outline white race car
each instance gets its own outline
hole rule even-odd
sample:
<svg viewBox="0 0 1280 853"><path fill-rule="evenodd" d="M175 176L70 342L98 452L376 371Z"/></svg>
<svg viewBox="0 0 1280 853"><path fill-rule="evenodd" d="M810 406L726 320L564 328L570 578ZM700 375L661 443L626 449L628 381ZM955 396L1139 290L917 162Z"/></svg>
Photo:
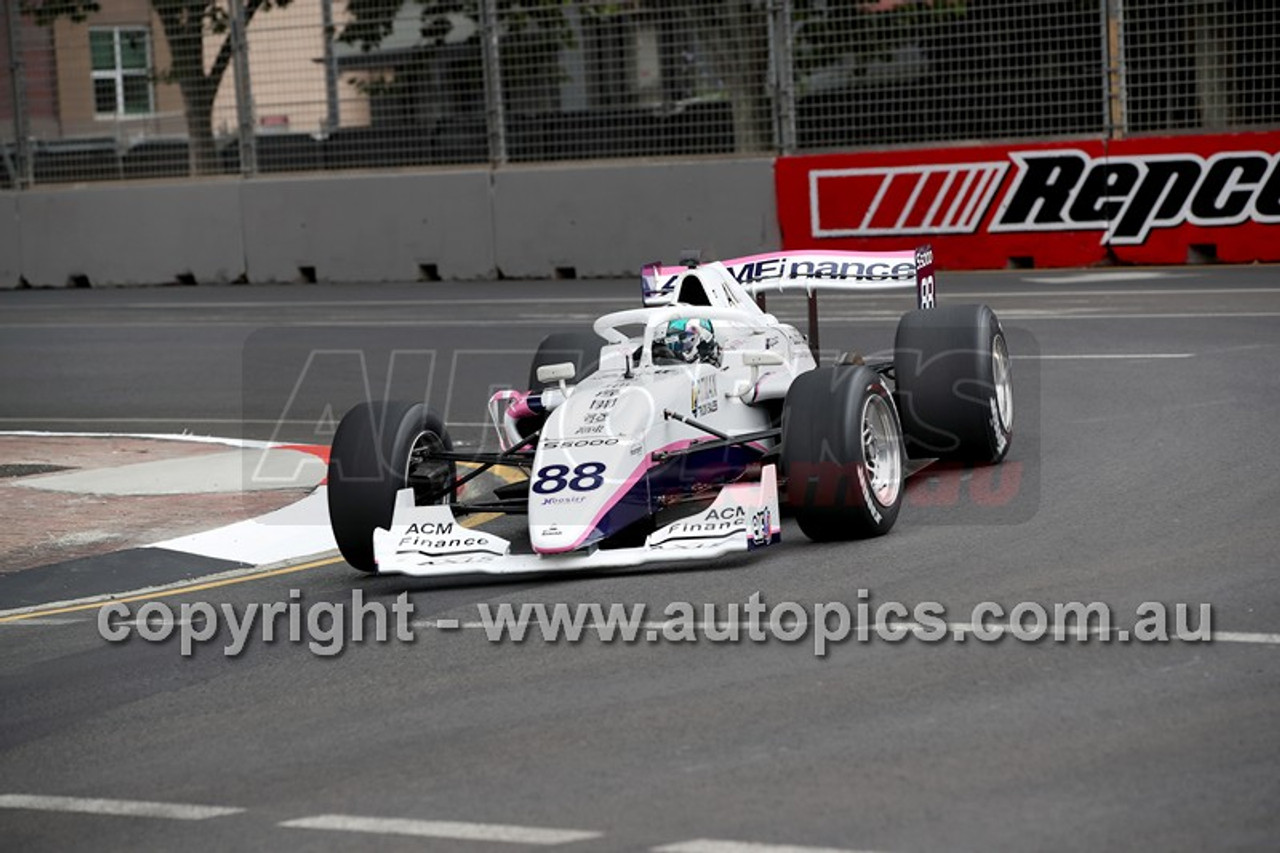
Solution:
<svg viewBox="0 0 1280 853"><path fill-rule="evenodd" d="M779 542L781 508L793 514L801 530L813 540L845 540L886 534L899 514L908 459L947 458L978 464L1000 463L1009 449L1013 417L1010 360L1003 330L987 305L935 306L932 250L925 247L910 252L796 252L669 267L649 265L642 271L643 307L601 316L590 334L554 334L545 339L533 361L529 391L499 391L488 404L501 449L489 452L454 451L444 424L420 403L378 402L359 404L343 417L334 439L328 478L329 510L336 539L347 562L360 571L424 576L590 569L709 558ZM917 306L899 321L893 358L872 362L848 353L832 366L817 365L817 292L915 289ZM800 290L809 294L809 338L764 310L767 290ZM458 522L461 515L496 512L527 515L527 546ZM494 465L521 471L525 478L498 488L490 500L457 502L459 487ZM458 463L474 466L459 479Z"/></svg>

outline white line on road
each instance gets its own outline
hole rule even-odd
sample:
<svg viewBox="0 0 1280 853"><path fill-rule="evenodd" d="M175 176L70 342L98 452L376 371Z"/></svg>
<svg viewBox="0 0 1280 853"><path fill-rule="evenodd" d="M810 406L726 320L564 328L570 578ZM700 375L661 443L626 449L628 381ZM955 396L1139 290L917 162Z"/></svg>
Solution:
<svg viewBox="0 0 1280 853"><path fill-rule="evenodd" d="M1023 280L1028 282L1049 284L1068 283L1085 283L1179 278L1187 275L1162 271L1132 270L1128 271L1091 272L1046 276L1023 276Z"/></svg>
<svg viewBox="0 0 1280 853"><path fill-rule="evenodd" d="M463 822L385 818L332 814L326 814L296 819L279 823L281 827L439 838L457 840L511 843L549 846L601 837L600 832Z"/></svg>
<svg viewBox="0 0 1280 853"><path fill-rule="evenodd" d="M710 839L695 839L652 848L653 853L857 853L857 851L841 848L818 847L780 844L757 843Z"/></svg>
<svg viewBox="0 0 1280 853"><path fill-rule="evenodd" d="M606 304L631 305L637 303L633 296L519 297L502 296L495 299L420 299L288 301L277 300L222 302L132 302L86 306L86 310L102 311L155 310L240 310L283 309L296 312L300 308L372 308L491 307L497 302L506 305L536 305L559 304L587 306ZM974 298L1049 298L1083 296L1206 296L1280 293L1280 287L1263 287L1184 288L1098 288L1086 290L1040 290L1022 291L1001 289L968 291L958 287L954 292L957 297ZM1106 279L1086 275L1059 277L1023 277L1023 281L1040 284L1103 283L1120 278ZM19 305L6 305L6 310L18 312L57 311L61 306L49 303ZM869 294L860 294L861 299L900 299L900 293ZM1141 277L1150 279L1180 277L1161 273L1149 273ZM770 293L769 298L777 298L780 294Z"/></svg>
<svg viewBox="0 0 1280 853"><path fill-rule="evenodd" d="M644 632L660 632L652 639L657 640L661 632L674 627L683 631L690 627L702 634L709 630L726 631L736 623L698 621L691 623L674 620L644 620L636 626L636 640L646 637ZM431 620L415 620L409 623L411 629L466 630L487 630L509 637L508 626L480 621L465 621L450 618ZM1005 623L978 624L970 622L946 622L944 638L954 640L960 636L984 632L991 636L1013 634L1022 627ZM1213 631L1209 640L1188 641L1188 644L1221 643L1280 645L1280 633L1229 632ZM1130 631L1113 625L1105 633L1097 626L1063 626L1064 635L1077 639L1095 637L1113 643L1126 644L1130 639ZM933 636L940 627L908 621L872 623L866 630L900 629L905 632ZM580 626L584 633L613 629L613 637L622 637L621 623L610 624L587 621ZM739 621L735 627L744 632L754 629L768 631L768 619L759 622ZM541 635L541 623L534 617L530 617L524 637L531 638ZM1052 638L1057 628L1051 624L1044 629L1044 638ZM856 636L860 626L855 624L850 627L850 637Z"/></svg>
<svg viewBox="0 0 1280 853"><path fill-rule="evenodd" d="M34 627L57 626L82 623L80 622L90 621L86 618L34 618L25 620L13 622L0 622L0 627L11 625L22 627ZM9 611L0 611L1 616Z"/></svg>
<svg viewBox="0 0 1280 853"><path fill-rule="evenodd" d="M331 308L472 306L491 308L495 303L543 305L548 304L633 304L638 300L632 296L542 297L511 297L503 295L492 299L421 299L288 301L198 302L185 303L173 302L154 302L122 303L118 305L85 305L86 310L137 309L184 310L281 308L296 311L300 308ZM47 309L49 304L20 306L27 309Z"/></svg>
<svg viewBox="0 0 1280 853"><path fill-rule="evenodd" d="M1187 643L1195 645L1210 643L1280 646L1280 633L1212 631L1209 641L1198 640ZM450 632L462 630L485 630L500 631L505 638L509 631L478 621L463 621L451 618L433 620L414 620L408 624L412 630L437 630ZM954 641L982 630L992 637L1013 634L1013 626L997 623L981 626L972 623L947 622L945 639ZM1065 636L1078 640L1088 637L1095 637L1113 644L1128 644L1132 640L1129 631L1115 626L1106 635L1097 627L1087 628L1072 626L1065 629ZM652 642L656 642L665 630L677 627L682 633L690 624L674 620L641 622L636 628L636 640L647 639L652 631ZM40 618L14 622L0 622L0 630L9 627L54 627L96 621L91 617L75 618ZM899 629L912 634L935 634L937 626L926 626L913 622L895 622L870 624L867 630ZM711 623L700 621L692 623L692 628L702 634L710 630L727 631L734 623L724 622ZM737 628L743 633L752 629L767 630L767 620L761 623L737 622ZM524 636L530 639L540 635L541 629L536 619L531 619ZM602 623L586 622L580 627L583 633L609 629ZM1049 624L1043 633L1046 639L1054 637L1055 627ZM619 625L615 625L613 637L622 637ZM850 637L857 636L858 625L850 627ZM741 643L749 643L749 637L744 633ZM136 621L119 624L136 625ZM1 615L15 611L0 611ZM1159 645L1172 645L1161 641Z"/></svg>
<svg viewBox="0 0 1280 853"><path fill-rule="evenodd" d="M1011 357L1017 360L1089 360L1132 359L1182 359L1194 357L1195 353L1086 353L1084 354L1052 354L1030 355L1015 355Z"/></svg>
<svg viewBox="0 0 1280 853"><path fill-rule="evenodd" d="M1014 309L1000 312L1001 319L1029 321L1042 320L1174 320L1197 319L1256 319L1280 317L1280 312L1181 312L1159 313L1106 313L1092 314L1078 313L1022 311Z"/></svg>
<svg viewBox="0 0 1280 853"><path fill-rule="evenodd" d="M1002 320L1037 321L1236 319L1264 319L1280 317L1280 312L1181 312L1159 313L1103 313L1095 314L1070 312L1003 309L999 312ZM231 321L179 322L163 320L152 323L138 322L112 323L69 322L27 323L0 323L0 328L41 330L60 329L103 328L121 329L162 327L168 329L211 327L257 328L265 325L259 321ZM437 319L417 321L386 319L382 320L357 320L333 322L287 320L274 325L283 328L330 328L337 325L347 328L363 328L380 329L406 327L432 328L437 327L475 327L476 319ZM823 315L823 322L835 324L895 322L901 311L866 312L847 316ZM534 320L486 317L482 324L489 327L547 327L548 321L540 319ZM793 323L801 318L780 314L780 319ZM566 323L575 319L571 316L561 316ZM582 314L582 320L595 316Z"/></svg>
<svg viewBox="0 0 1280 853"><path fill-rule="evenodd" d="M123 424L153 424L204 425L215 424L238 425L316 425L316 419L253 419L193 416L187 417L57 417L30 416L26 417L0 417L0 424L14 423ZM100 436L104 433L64 432L55 432L28 430L2 430L0 435L33 435L57 438L83 436ZM255 442L251 440L208 438L202 436L190 438L194 441L221 443L246 443L252 447L256 446L269 447L271 442ZM449 427L492 427L492 422L451 421ZM182 436L119 434L111 437L132 438L181 439Z"/></svg>
<svg viewBox="0 0 1280 853"><path fill-rule="evenodd" d="M1280 645L1280 633L1256 633L1234 632L1215 632L1211 634L1214 642L1227 642L1236 643Z"/></svg>
<svg viewBox="0 0 1280 853"><path fill-rule="evenodd" d="M15 794L0 795L0 808L17 809L184 820L201 820L240 813L245 810L240 808L143 801Z"/></svg>
<svg viewBox="0 0 1280 853"><path fill-rule="evenodd" d="M475 630L498 631L505 637L509 635L508 629L480 621L463 621L454 617L411 621L408 626L414 630L437 630L444 631ZM1214 643L1280 646L1280 633L1213 631L1208 641L1197 640L1189 644ZM982 630L992 637L1012 634L1015 626L995 622L981 626L966 622L947 622L946 639L955 640ZM1070 626L1064 629L1065 635L1078 640L1088 637L1096 637L1112 644L1128 644L1131 640L1130 631L1113 625L1106 634L1097 627ZM661 638L662 632L675 627L683 631L691 625L679 620L646 620L636 625L636 640L652 638L652 643ZM94 617L74 618L38 618L14 622L0 622L0 629L7 627L55 627L94 621ZM927 626L914 622L905 621L889 623L873 623L866 630L899 629L914 635L923 634L933 636L938 626ZM693 629L701 633L727 630L735 623L698 621L691 624ZM767 630L767 620L760 623L741 621L735 624L742 633L754 629ZM531 617L524 637L531 638L541 635L540 623ZM610 629L608 625L589 621L582 624L581 629L584 633ZM1055 625L1048 625L1043 635L1047 638L1054 637ZM618 624L614 624L612 637L619 638L623 635ZM855 624L850 627L850 637L856 636L859 626ZM19 611L0 611L0 616ZM137 620L119 624L137 625ZM184 620L175 620L175 624L183 624ZM743 643L750 641L744 636Z"/></svg>
<svg viewBox="0 0 1280 853"><path fill-rule="evenodd" d="M1002 321L1007 322L1094 320L1176 320L1199 319L1256 319L1280 317L1280 312L1205 312L1131 313L1114 312L1102 313L1087 313L1090 309L1062 311L1008 308L1000 308L997 313ZM845 324L891 323L898 320L903 312L891 310L864 310L854 314L824 313L821 319L822 323ZM792 315L781 312L773 312L781 321L793 325L804 325L805 318L798 314Z"/></svg>
<svg viewBox="0 0 1280 853"><path fill-rule="evenodd" d="M997 290L967 292L963 291L955 291L952 295L956 298L1004 298L1009 297L1028 298L1083 297L1101 296L1105 297L1130 296L1208 296L1257 294L1266 295L1273 295L1280 292L1280 288L1272 287L1244 288L1209 288L1203 289L1181 288L1157 289L1121 289L1105 287L1085 290L1037 290L1033 291Z"/></svg>

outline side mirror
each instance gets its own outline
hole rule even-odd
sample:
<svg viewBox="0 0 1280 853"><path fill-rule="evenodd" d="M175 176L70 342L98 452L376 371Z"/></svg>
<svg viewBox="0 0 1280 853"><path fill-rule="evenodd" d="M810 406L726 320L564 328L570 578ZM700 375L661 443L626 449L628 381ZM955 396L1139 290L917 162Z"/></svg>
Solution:
<svg viewBox="0 0 1280 853"><path fill-rule="evenodd" d="M538 381L547 384L570 380L576 375L575 365L571 362L564 362L538 366L536 373Z"/></svg>
<svg viewBox="0 0 1280 853"><path fill-rule="evenodd" d="M766 366L780 366L785 364L785 358L779 353L772 350L765 350L753 351L749 350L742 353L742 360L744 365L756 368Z"/></svg>
<svg viewBox="0 0 1280 853"><path fill-rule="evenodd" d="M744 399L760 379L760 369L764 367L785 365L786 361L779 352L772 350L748 350L741 353L742 360L744 365L752 368L750 381L740 380L737 387L732 391L732 395Z"/></svg>
<svg viewBox="0 0 1280 853"><path fill-rule="evenodd" d="M576 374L575 365L571 362L563 362L539 366L536 372L536 376L539 382L546 384L558 382L561 393L567 398L569 394L565 381L572 379Z"/></svg>

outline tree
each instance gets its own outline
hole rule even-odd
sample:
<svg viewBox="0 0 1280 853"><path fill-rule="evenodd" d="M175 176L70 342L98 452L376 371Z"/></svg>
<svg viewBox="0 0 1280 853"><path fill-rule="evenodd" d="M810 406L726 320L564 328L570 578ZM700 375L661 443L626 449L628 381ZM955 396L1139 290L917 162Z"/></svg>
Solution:
<svg viewBox="0 0 1280 853"><path fill-rule="evenodd" d="M755 0L730 0L726 2L682 2L669 0L663 5L674 11L685 10L711 60L731 107L735 150L744 153L766 152L773 148L770 100L768 23L765 5Z"/></svg>
<svg viewBox="0 0 1280 853"><path fill-rule="evenodd" d="M347 21L339 38L343 42L359 46L366 51L376 48L391 32L396 18L402 7L412 2L420 7L423 41L433 42L442 39L451 26L448 17L457 13L479 18L479 0L347 0ZM571 38L563 12L567 0L497 0L507 32L519 33L531 28L566 42Z"/></svg>
<svg viewBox="0 0 1280 853"><path fill-rule="evenodd" d="M171 56L171 68L156 70L156 78L177 84L184 102L184 113L188 131L191 172L198 175L217 173L221 170L213 135L212 118L215 99L233 55L229 13L226 5L215 0L149 0L160 21ZM58 18L64 17L82 23L101 8L97 0L20 0L22 12L42 25L49 25ZM243 0L246 27L257 13L288 5L292 0ZM205 37L222 39L209 67L205 67Z"/></svg>
<svg viewBox="0 0 1280 853"><path fill-rule="evenodd" d="M577 12L584 17L607 18L618 15L655 13L696 32L732 109L735 143L738 151L759 152L772 148L769 106L769 55L767 18L763 0L632 0L628 2L576 3ZM391 32L396 15L408 2L420 5L423 40L439 39L448 27L446 16L454 12L478 17L478 0L350 0L347 7L348 21L339 40L371 51ZM503 38L516 42L525 34L536 33L542 48L574 45L574 35L565 13L567 0L497 0L503 24ZM555 69L554 61L540 66ZM504 87L510 88L504 72Z"/></svg>
<svg viewBox="0 0 1280 853"><path fill-rule="evenodd" d="M558 49L574 43L574 35L565 11L569 0L497 0L495 6L501 20L502 51L518 57L514 71L502 63L502 82L509 99L516 89L535 89L558 75ZM420 44L423 49L434 49L450 42L457 19L470 20L474 24L465 40L478 48L481 0L347 0L345 23L337 40L360 48L365 53L376 50L391 31L404 6L418 6ZM481 78L479 49L475 52L476 72L469 78L477 81ZM587 7L587 14L603 14L595 7Z"/></svg>
<svg viewBox="0 0 1280 853"><path fill-rule="evenodd" d="M646 0L643 5L689 27L731 108L736 152L756 153L774 150L773 120L779 106L773 103L774 85L771 77L773 57L769 38L776 42L783 35L771 32L771 4L763 0ZM949 19L963 12L964 0L791 0L791 32L793 85L797 95L806 95L802 80L825 67L865 67L873 59L889 60L895 48L938 20Z"/></svg>

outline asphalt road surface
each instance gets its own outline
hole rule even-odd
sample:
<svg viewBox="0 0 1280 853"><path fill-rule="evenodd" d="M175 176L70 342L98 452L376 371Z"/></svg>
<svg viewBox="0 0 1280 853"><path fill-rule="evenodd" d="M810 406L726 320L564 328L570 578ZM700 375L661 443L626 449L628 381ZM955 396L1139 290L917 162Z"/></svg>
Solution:
<svg viewBox="0 0 1280 853"><path fill-rule="evenodd" d="M0 624L0 838L5 849L402 849L511 850L554 844L569 850L769 851L768 845L890 851L1084 849L1275 849L1280 842L1280 463L1273 449L1280 416L1280 289L1274 267L943 275L940 299L989 302L1001 316L1014 344L1017 417L1009 481L977 485L981 472L947 475L912 492L891 535L858 544L813 545L788 521L781 547L692 569L527 579L498 585L364 577L333 560L159 599L174 608L200 600L245 615L251 603L350 603L353 590L388 606L403 592L414 606L409 641L351 644L331 658L254 631L241 655L223 656L229 628L185 658L176 641L106 643L90 610ZM483 402L492 386L524 382L529 354L546 332L584 328L596 314L637 304L635 282L493 283L12 292L0 296L0 428L221 434L323 441L335 417L369 389L423 397L445 412L463 440L483 443ZM1106 602L1118 626L1133 627L1142 602L1173 604L1211 605L1214 642L984 641L959 628L942 641L844 641L815 656L813 639L738 643L665 639L669 603L715 604L717 620L756 594L767 604L937 602L962 627L976 604ZM654 640L492 641L477 624L481 604L646 604ZM822 342L826 352L884 350L907 296L824 300ZM778 299L770 309L798 320L804 303Z"/></svg>

